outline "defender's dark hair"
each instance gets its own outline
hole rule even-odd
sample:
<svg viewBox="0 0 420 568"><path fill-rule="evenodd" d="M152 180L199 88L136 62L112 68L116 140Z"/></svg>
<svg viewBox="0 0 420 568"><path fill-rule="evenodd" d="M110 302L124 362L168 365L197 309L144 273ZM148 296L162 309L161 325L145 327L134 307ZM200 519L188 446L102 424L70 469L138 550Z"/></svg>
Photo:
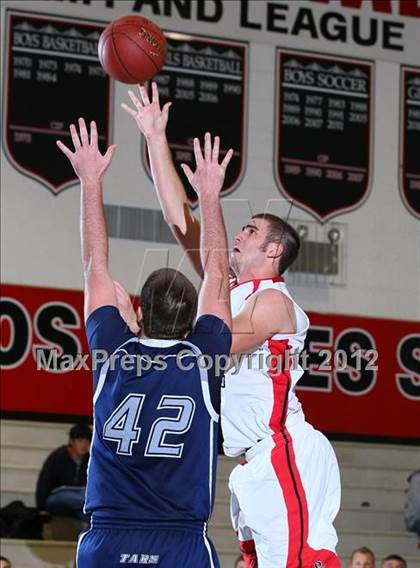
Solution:
<svg viewBox="0 0 420 568"><path fill-rule="evenodd" d="M183 338L192 328L197 310L198 295L194 285L181 272L168 268L163 268L152 272L146 281L141 291L140 298L141 309L143 314L142 326L145 335L150 338L173 339Z"/></svg>
<svg viewBox="0 0 420 568"><path fill-rule="evenodd" d="M69 438L72 439L84 439L91 440L92 438L92 431L89 425L85 423L80 423L76 424L70 429L69 434Z"/></svg>
<svg viewBox="0 0 420 568"><path fill-rule="evenodd" d="M300 247L300 239L295 229L285 221L278 216L267 213L262 213L253 215L252 219L263 219L267 221L269 225L269 232L265 242L264 247L273 242L283 247L283 250L279 259L279 275L283 274L287 269L295 260L298 254Z"/></svg>

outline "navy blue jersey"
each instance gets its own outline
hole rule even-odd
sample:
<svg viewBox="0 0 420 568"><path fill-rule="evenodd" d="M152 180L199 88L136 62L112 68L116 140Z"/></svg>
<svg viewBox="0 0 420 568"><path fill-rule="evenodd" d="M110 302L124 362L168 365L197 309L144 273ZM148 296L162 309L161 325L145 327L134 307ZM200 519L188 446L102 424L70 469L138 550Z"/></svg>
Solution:
<svg viewBox="0 0 420 568"><path fill-rule="evenodd" d="M206 522L212 511L214 496L217 450L217 426L220 398L221 376L217 376L215 369L205 370L203 365L229 353L231 342L231 332L219 318L209 315L200 317L193 331L184 341L174 341L138 338L130 332L114 306L102 306L89 315L86 326L89 345L93 358L98 350L105 350L110 357L93 372L94 384L94 430L89 467L85 509L93 515L93 520L112 526L155 521L159 523ZM203 361L202 353L209 357Z"/></svg>

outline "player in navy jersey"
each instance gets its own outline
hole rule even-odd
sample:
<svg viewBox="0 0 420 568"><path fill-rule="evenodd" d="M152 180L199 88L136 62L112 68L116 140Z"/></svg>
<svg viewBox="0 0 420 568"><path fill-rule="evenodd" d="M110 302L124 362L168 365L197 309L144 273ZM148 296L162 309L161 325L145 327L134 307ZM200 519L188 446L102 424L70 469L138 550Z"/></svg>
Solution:
<svg viewBox="0 0 420 568"><path fill-rule="evenodd" d="M78 568L114 567L123 564L153 565L160 568L219 567L213 546L206 536L207 523L213 507L217 451L217 427L222 377L217 374L215 366L207 370L200 355L207 355L207 363L229 354L231 342L227 244L219 197L231 151L219 165L219 138L215 138L213 148L210 135L206 133L203 157L198 139L194 140L196 171L184 166L188 178L199 195L202 226L202 261L205 268L204 281L198 298L192 283L179 272L168 268L157 270L150 275L142 289L138 320L128 327L121 315L121 288L115 285L107 269L108 256L107 237L102 204L102 178L111 160L115 147L110 147L103 157L98 150L96 124L91 122L90 137L83 119L79 119L80 136L73 124L70 128L75 152L58 142L58 146L70 160L81 182L81 233L85 288L85 316L87 337L94 365L94 430L89 467L85 509L91 516L91 528L80 537L77 558Z"/></svg>

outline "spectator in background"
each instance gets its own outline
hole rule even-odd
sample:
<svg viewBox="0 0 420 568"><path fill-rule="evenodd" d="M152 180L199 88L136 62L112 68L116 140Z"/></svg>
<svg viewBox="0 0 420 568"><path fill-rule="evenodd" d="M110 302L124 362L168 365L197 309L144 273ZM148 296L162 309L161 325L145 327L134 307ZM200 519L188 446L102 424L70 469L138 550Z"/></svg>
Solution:
<svg viewBox="0 0 420 568"><path fill-rule="evenodd" d="M47 511L53 514L75 517L86 522L87 518L83 511L87 478L87 468L92 432L90 427L86 424L77 424L70 429L68 444L57 449L48 456L39 474L36 491L36 499L38 509Z"/></svg>
<svg viewBox="0 0 420 568"><path fill-rule="evenodd" d="M407 568L407 564L406 562L401 556L397 555L388 555L382 562L381 568Z"/></svg>
<svg viewBox="0 0 420 568"><path fill-rule="evenodd" d="M234 567L235 568L247 568L246 564L241 554L240 556L238 556L235 562Z"/></svg>
<svg viewBox="0 0 420 568"><path fill-rule="evenodd" d="M416 532L420 539L420 470L417 470L408 477L408 481L409 485L405 509L405 521L408 530Z"/></svg>
<svg viewBox="0 0 420 568"><path fill-rule="evenodd" d="M354 550L351 556L349 564L349 568L375 568L375 557L373 553L369 548L365 547L361 547L361 548Z"/></svg>
<svg viewBox="0 0 420 568"><path fill-rule="evenodd" d="M0 556L0 568L12 568L12 564L11 563L6 557L2 556Z"/></svg>

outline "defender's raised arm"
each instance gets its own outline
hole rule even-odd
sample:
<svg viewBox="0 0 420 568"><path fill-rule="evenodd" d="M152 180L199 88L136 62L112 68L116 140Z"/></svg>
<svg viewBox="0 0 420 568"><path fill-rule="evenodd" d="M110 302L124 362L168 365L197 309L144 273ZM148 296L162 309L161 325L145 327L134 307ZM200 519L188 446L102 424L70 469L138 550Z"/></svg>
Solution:
<svg viewBox="0 0 420 568"><path fill-rule="evenodd" d="M204 279L199 297L198 315L212 313L224 321L230 328L232 327L229 290L229 266L227 236L220 203L220 192L223 186L226 169L233 154L233 150L229 150L222 162L218 163L219 157L220 139L216 135L212 146L210 133L205 133L204 156L203 156L198 138L194 138L194 151L196 163L196 169L194 173L187 164L182 164L183 170L192 186L198 194L200 207L201 231L200 249L201 253L201 261L204 271Z"/></svg>
<svg viewBox="0 0 420 568"><path fill-rule="evenodd" d="M102 179L112 159L116 146L110 146L103 156L98 149L98 139L96 123L92 121L90 125L90 138L83 118L79 118L79 125L80 137L74 124L69 127L74 147L74 152L58 140L57 145L70 161L81 183L81 201L80 224L82 257L85 287L85 320L97 308L103 305L117 305L114 284L108 272L108 241L102 201Z"/></svg>

